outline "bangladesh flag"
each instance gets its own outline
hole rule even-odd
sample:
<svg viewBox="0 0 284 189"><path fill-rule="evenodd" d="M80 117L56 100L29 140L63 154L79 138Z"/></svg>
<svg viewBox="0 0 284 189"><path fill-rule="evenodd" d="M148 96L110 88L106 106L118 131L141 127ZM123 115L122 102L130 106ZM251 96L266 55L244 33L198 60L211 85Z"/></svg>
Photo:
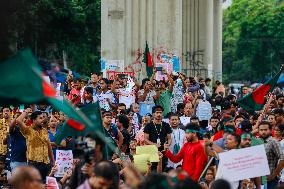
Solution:
<svg viewBox="0 0 284 189"><path fill-rule="evenodd" d="M262 109L264 107L265 103L265 97L270 91L271 93L274 87L275 87L280 76L282 71L282 68L274 77L263 84L259 87L257 88L251 93L238 100L239 105L247 111L258 111Z"/></svg>
<svg viewBox="0 0 284 189"><path fill-rule="evenodd" d="M0 64L0 76L1 80L0 87L0 105L8 105L29 104L33 104L43 102L47 102L51 104L54 108L63 112L67 115L69 119L66 123L71 126L74 130L73 131L77 130L79 132L87 131L91 130L95 132L98 137L108 145L111 149L115 148L113 146L109 145L106 141L104 132L101 132L100 128L102 123L99 115L100 115L98 105L96 105L96 109L93 114L89 118L81 111L74 108L69 102L65 100L61 101L56 98L56 93L55 89L51 86L42 78L41 73L40 67L38 65L37 61L32 54L30 50L23 50L13 57L1 63ZM87 108L86 113L91 110Z"/></svg>
<svg viewBox="0 0 284 189"><path fill-rule="evenodd" d="M149 49L147 41L146 40L146 45L144 53L144 59L143 61L146 65L146 70L148 78L150 78L152 76L153 72L153 62Z"/></svg>
<svg viewBox="0 0 284 189"><path fill-rule="evenodd" d="M56 134L54 139L56 144L59 145L64 138L69 137L85 136L88 134L92 134L99 131L99 132L103 133L103 128L99 104L97 101L96 103L88 105L85 107L81 108L81 110L93 124L92 123L91 127L87 127L83 124L71 118L64 122L65 123L61 126Z"/></svg>
<svg viewBox="0 0 284 189"><path fill-rule="evenodd" d="M27 104L32 104L36 103L47 102L53 105L53 107L63 112L70 118L72 118L78 121L83 122L84 116L82 113L76 111L72 105L66 100L61 101L56 98L56 92L54 88L48 83L44 80L41 74L41 70L36 60L32 54L30 50L23 50L13 57L1 63L0 64L0 76L2 81L0 84L0 104L4 105L15 105L24 103Z"/></svg>

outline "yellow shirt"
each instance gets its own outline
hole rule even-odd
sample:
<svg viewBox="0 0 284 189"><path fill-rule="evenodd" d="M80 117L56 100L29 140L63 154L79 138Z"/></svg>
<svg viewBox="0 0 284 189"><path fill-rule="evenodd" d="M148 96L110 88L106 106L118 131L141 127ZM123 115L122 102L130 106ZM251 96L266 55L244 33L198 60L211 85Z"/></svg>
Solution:
<svg viewBox="0 0 284 189"><path fill-rule="evenodd" d="M29 161L33 161L35 162L48 164L51 162L49 161L48 148L49 138L47 129L40 129L38 130L34 129L34 126L29 126L31 127L26 127L25 129L21 129L21 131L23 135L26 139L27 149L27 159L29 163Z"/></svg>
<svg viewBox="0 0 284 189"><path fill-rule="evenodd" d="M4 141L7 137L7 135L9 131L9 124L4 118L0 120L0 155L1 155L5 156L7 153L7 146L8 145L4 144Z"/></svg>

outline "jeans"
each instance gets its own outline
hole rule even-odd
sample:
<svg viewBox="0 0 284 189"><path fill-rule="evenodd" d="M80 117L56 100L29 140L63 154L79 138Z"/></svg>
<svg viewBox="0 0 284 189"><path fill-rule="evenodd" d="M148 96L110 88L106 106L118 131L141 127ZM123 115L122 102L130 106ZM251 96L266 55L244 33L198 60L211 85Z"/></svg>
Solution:
<svg viewBox="0 0 284 189"><path fill-rule="evenodd" d="M10 162L10 167L12 172L13 172L15 168L20 166L24 166L28 165L27 162Z"/></svg>
<svg viewBox="0 0 284 189"><path fill-rule="evenodd" d="M278 179L274 179L274 180L267 182L267 189L277 189L278 181Z"/></svg>

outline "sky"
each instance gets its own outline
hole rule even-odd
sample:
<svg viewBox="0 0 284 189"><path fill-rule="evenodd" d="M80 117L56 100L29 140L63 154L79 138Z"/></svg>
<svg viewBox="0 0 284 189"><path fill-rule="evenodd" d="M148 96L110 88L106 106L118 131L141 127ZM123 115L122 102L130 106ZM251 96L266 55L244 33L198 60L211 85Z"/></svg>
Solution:
<svg viewBox="0 0 284 189"><path fill-rule="evenodd" d="M225 9L229 7L231 5L232 1L233 0L226 0L223 4L223 9Z"/></svg>

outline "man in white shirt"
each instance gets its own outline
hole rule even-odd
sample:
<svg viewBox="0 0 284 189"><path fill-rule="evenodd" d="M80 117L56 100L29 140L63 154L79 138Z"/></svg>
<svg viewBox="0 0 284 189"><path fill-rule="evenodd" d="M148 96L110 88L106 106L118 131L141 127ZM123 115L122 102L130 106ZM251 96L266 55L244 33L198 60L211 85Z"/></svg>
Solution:
<svg viewBox="0 0 284 189"><path fill-rule="evenodd" d="M169 148L170 151L175 155L177 154L185 142L185 134L184 130L183 130L179 128L180 122L179 117L178 115L173 113L173 114L170 115L169 119L170 125L172 129L171 138L172 138L172 142ZM176 169L179 166L181 166L182 162L181 160L179 163L173 163L172 161L168 160L168 164L167 166L168 168L172 168Z"/></svg>

